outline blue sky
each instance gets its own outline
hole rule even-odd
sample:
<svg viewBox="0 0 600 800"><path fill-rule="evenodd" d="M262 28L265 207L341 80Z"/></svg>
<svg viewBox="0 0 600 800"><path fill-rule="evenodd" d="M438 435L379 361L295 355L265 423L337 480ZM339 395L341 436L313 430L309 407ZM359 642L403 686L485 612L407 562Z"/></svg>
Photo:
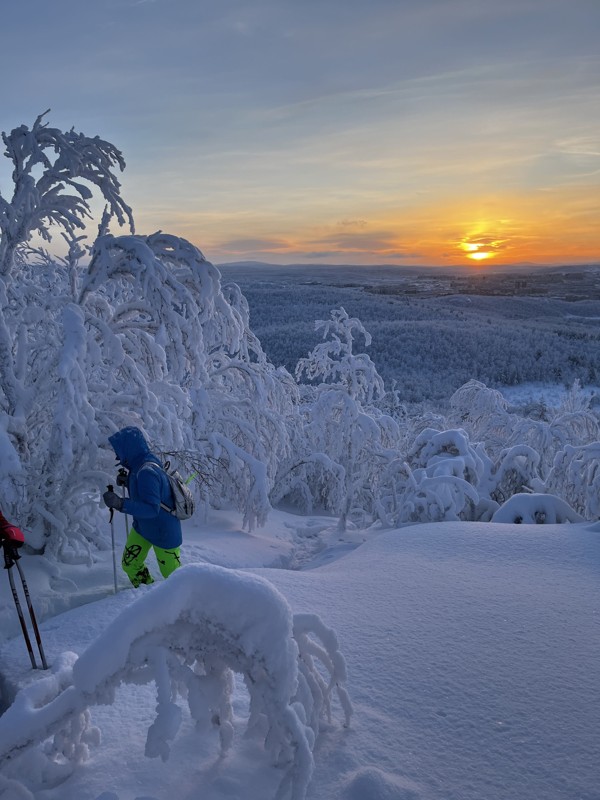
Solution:
<svg viewBox="0 0 600 800"><path fill-rule="evenodd" d="M474 255L508 262L600 260L598 225L600 174L600 1L594 0L225 0L58 0L5 2L0 32L0 68L3 72L0 129L7 131L51 107L48 124L106 138L122 150L128 166L122 177L124 199L133 207L139 234L161 229L190 238L214 263L252 258L283 263L313 260L335 263L457 263ZM6 164L0 174L0 191L10 193Z"/></svg>

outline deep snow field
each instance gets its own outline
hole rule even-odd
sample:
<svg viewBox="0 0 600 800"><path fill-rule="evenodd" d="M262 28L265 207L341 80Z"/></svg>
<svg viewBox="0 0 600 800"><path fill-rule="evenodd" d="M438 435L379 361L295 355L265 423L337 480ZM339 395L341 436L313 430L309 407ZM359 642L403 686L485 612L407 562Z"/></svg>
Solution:
<svg viewBox="0 0 600 800"><path fill-rule="evenodd" d="M306 796L312 800L599 800L598 733L600 729L600 692L597 667L600 662L600 525L520 525L472 523L421 524L390 531L356 531L339 534L334 519L273 512L263 530L241 532L237 515L214 511L207 520L184 522L183 562L206 562L261 575L280 591L294 612L315 613L336 632L348 671L347 688L355 711L349 728L343 727L343 711L334 703L332 724L324 724L314 749L315 771ZM235 733L232 748L221 758L216 731L196 732L187 713L167 761L144 757L145 734L155 715L156 695L153 686L122 686L112 705L91 707L92 724L101 730L100 743L91 747L90 759L74 768L48 763L37 748L1 763L0 800L267 800L275 795L282 771L271 764L261 744L243 737L247 705L247 692L239 679L234 694ZM81 654L126 606L152 593L162 582L141 590L128 589L119 570L120 593L113 595L112 553L106 550L92 567L62 565L51 568L39 558L24 557L22 563L42 625L42 636L51 669L66 650ZM10 702L17 688L44 678L44 672L32 672L6 581L0 582L0 618L3 636L14 635L0 647L4 703ZM116 518L119 549L124 537L123 518Z"/></svg>

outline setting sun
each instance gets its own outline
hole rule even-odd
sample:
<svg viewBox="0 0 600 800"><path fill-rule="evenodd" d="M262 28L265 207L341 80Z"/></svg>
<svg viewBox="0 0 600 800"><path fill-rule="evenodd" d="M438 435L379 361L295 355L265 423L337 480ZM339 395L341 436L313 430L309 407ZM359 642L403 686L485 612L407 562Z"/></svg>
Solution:
<svg viewBox="0 0 600 800"><path fill-rule="evenodd" d="M505 243L503 239L487 234L483 233L484 228L483 224L476 232L470 234L459 241L457 247L465 254L468 259L476 261L482 261L494 257L504 247Z"/></svg>

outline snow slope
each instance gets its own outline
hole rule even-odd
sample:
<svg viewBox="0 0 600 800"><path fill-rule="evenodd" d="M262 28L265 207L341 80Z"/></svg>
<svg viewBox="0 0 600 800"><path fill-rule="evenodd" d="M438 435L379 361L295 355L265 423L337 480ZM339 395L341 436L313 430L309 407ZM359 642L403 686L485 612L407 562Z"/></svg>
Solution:
<svg viewBox="0 0 600 800"><path fill-rule="evenodd" d="M343 728L343 711L334 706L334 721L323 729L315 749L316 768L306 796L313 800L599 800L600 766L597 750L600 714L597 668L600 657L600 529L593 525L529 525L454 523L417 525L386 533L350 533L343 541L325 518L295 518L279 512L258 537L236 531L232 518L216 515L204 529L187 528L185 557L252 569L275 586L295 611L315 613L336 632L348 667L348 688L355 710L350 729ZM116 800L231 800L266 800L274 795L281 776L259 743L242 738L248 698L242 682L237 680L234 701L235 734L232 749L222 758L215 730L195 731L188 714L166 762L144 758L145 733L155 717L156 694L152 687L127 685L118 691L114 705L91 707L92 723L102 731L102 742L68 777L43 773L34 755L3 765L0 800ZM65 649L81 653L115 617L141 594L128 590L49 618L41 626L49 662L54 662ZM21 639L8 640L0 650L0 670L23 683L33 678ZM93 596L101 580L109 587L113 569L108 557L79 577L80 589ZM305 564L301 570L260 567L265 564ZM18 779L27 789L2 790L8 779ZM53 580L73 580L62 573ZM24 560L28 578L31 559Z"/></svg>

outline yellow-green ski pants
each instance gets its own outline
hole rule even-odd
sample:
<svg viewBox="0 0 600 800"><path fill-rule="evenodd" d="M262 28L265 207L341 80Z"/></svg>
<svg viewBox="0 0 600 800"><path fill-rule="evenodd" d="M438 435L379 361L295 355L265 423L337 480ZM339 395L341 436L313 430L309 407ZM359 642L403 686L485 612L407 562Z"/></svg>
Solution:
<svg viewBox="0 0 600 800"><path fill-rule="evenodd" d="M154 580L147 567L145 561L151 547L153 547L160 571L163 577L167 578L172 572L180 566L180 548L164 549L153 545L138 533L135 529L131 528L128 535L122 557L122 568L136 589L140 584L152 584Z"/></svg>

